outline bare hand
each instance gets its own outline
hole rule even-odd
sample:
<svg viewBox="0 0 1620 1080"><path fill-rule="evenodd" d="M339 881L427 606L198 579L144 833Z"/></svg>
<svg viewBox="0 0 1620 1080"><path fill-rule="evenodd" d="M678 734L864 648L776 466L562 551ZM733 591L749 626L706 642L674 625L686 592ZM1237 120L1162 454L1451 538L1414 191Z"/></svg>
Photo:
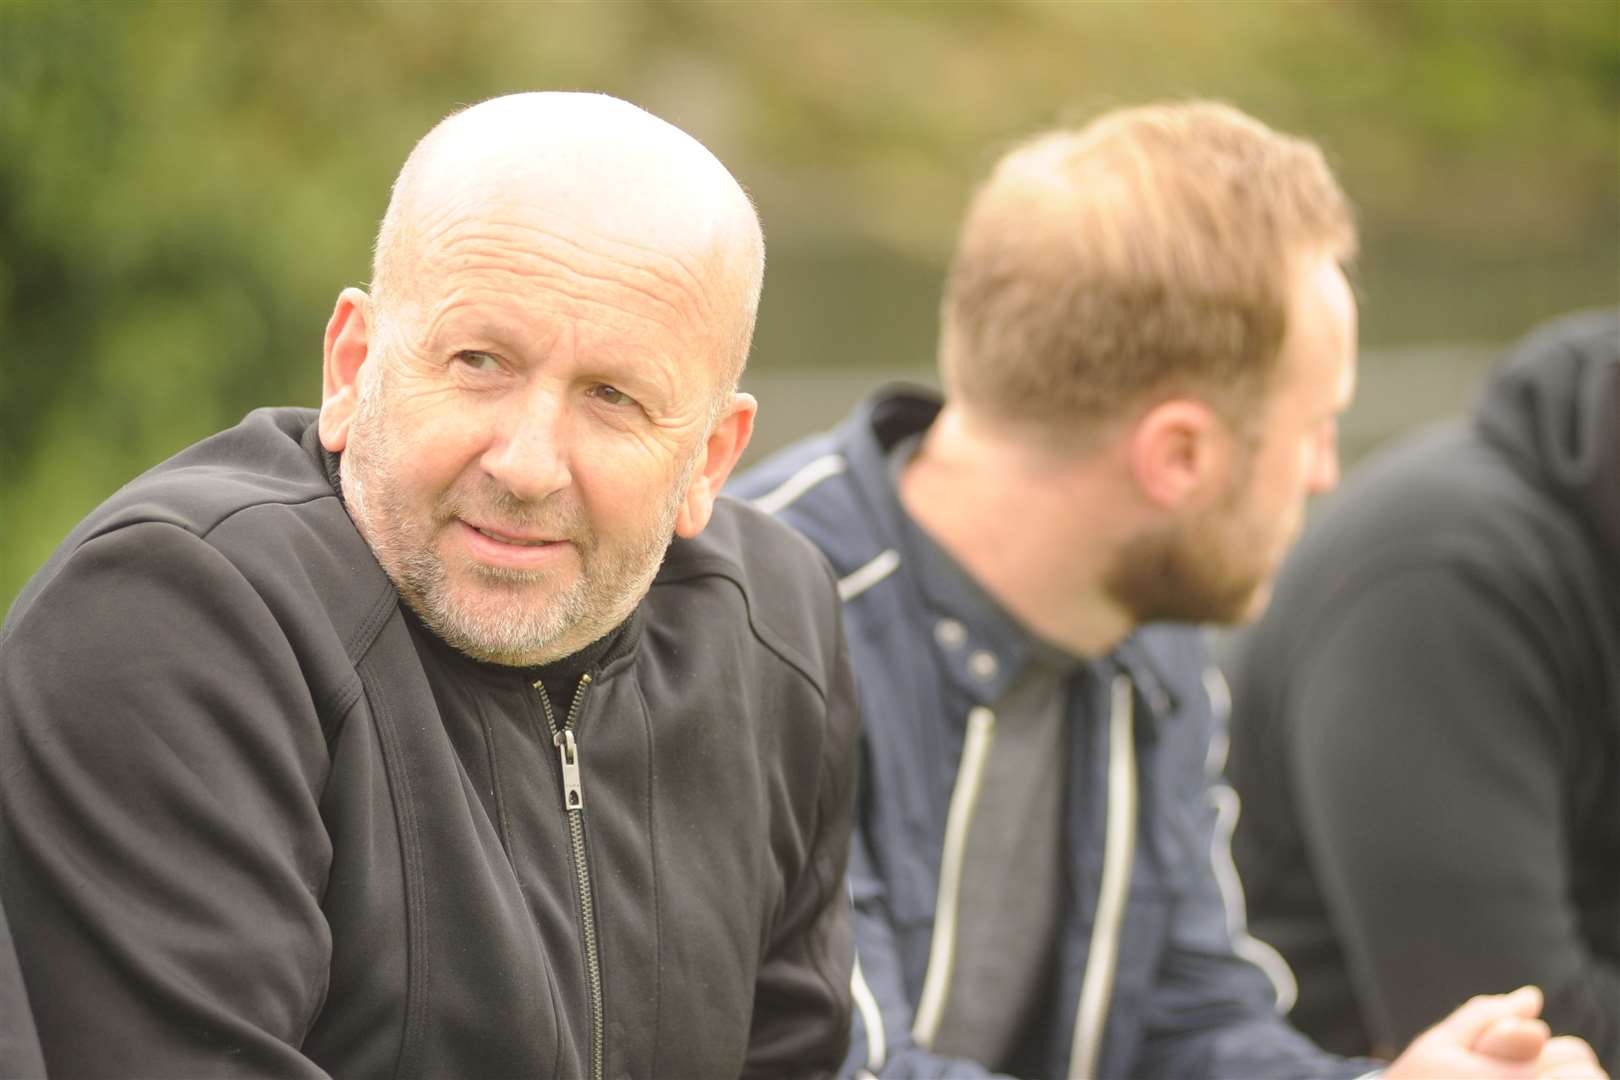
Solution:
<svg viewBox="0 0 1620 1080"><path fill-rule="evenodd" d="M1551 1038L1548 1026L1538 1018L1544 1000L1539 988L1525 987L1510 994L1474 997L1432 1028L1420 1035L1386 1071L1386 1080L1607 1080L1592 1051L1584 1041L1571 1037Z"/></svg>
<svg viewBox="0 0 1620 1080"><path fill-rule="evenodd" d="M1561 1036L1549 1040L1542 1052L1538 1064L1537 1080L1607 1080L1607 1074L1600 1065L1593 1050L1584 1040L1571 1036Z"/></svg>

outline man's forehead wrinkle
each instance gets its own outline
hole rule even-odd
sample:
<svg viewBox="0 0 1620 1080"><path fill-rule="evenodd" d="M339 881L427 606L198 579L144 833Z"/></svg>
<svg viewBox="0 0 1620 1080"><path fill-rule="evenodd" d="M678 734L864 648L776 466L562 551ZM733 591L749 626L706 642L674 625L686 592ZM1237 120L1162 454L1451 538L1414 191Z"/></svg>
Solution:
<svg viewBox="0 0 1620 1080"><path fill-rule="evenodd" d="M690 318L679 299L685 298L706 322L713 308L717 286L679 255L601 236L602 243L589 245L557 232L534 229L527 222L484 222L450 229L424 264L425 271L438 274L507 274L517 272L544 280L549 289L579 301L598 300L570 287L570 279L579 284L595 283L635 292L667 310L671 327ZM525 242L521 235L527 231L541 231L542 243Z"/></svg>
<svg viewBox="0 0 1620 1080"><path fill-rule="evenodd" d="M393 273L403 287L404 297L419 307L426 303L431 295L430 285L434 272L433 262L435 254L446 242L464 216L465 211L450 200L433 198L413 185L400 194L401 210L400 245L389 256L398 264Z"/></svg>
<svg viewBox="0 0 1620 1080"><path fill-rule="evenodd" d="M471 309L490 307L482 294L487 292L497 305L506 299L504 290L474 280L455 287L441 297L428 316L423 339L431 342L452 333L446 326ZM548 330L540 339L520 340L531 335L532 331L512 332L522 324L507 325L484 314L470 317L469 325L453 327L456 334L463 335L469 331L509 340L513 345L536 349L543 353L556 345L563 335L577 336L572 317L542 320L538 325ZM552 280L547 293L561 298L576 309L574 316L591 309L606 310L613 318L623 318L627 313L624 306L577 288L580 275L571 272L548 275ZM683 325L676 308L666 303L658 309L660 318L639 312L629 312L631 317L655 322L678 335ZM669 357L685 364L687 356ZM623 282L613 278L613 285L624 286Z"/></svg>
<svg viewBox="0 0 1620 1080"><path fill-rule="evenodd" d="M480 294L486 291L486 287L469 283L445 294L432 311L425 336L431 340L443 332L445 325L467 308L481 304ZM566 279L559 277L551 293L580 308L604 309L616 316L626 315L626 308L600 296L568 288ZM490 336L511 337L511 333L485 320L473 322L472 329L479 333L495 332ZM652 317L642 313L629 313L634 317L654 321L666 326L671 325L665 319ZM547 320L542 325L556 325L559 321Z"/></svg>
<svg viewBox="0 0 1620 1080"><path fill-rule="evenodd" d="M493 306L482 301L487 287L474 281L453 288L442 294L427 315L421 340L441 345L448 344L452 338L459 345L490 343L525 348L548 348L566 332L566 324L558 320L546 320L538 324L524 325L521 321L504 319L495 314Z"/></svg>
<svg viewBox="0 0 1620 1080"><path fill-rule="evenodd" d="M527 204L495 209L478 218L466 218L466 236L454 236L455 221L446 223L443 244L477 243L481 240L510 247L522 254L524 245L499 237L499 231L533 235L536 241L529 246L536 256L544 257L545 244L557 243L590 259L612 260L631 270L655 273L684 291L699 293L709 287L706 280L714 274L709 268L723 242L721 228L713 220L705 223L700 235L687 238L663 238L648 230L594 224L587 219L543 206ZM663 264L668 270L656 269Z"/></svg>

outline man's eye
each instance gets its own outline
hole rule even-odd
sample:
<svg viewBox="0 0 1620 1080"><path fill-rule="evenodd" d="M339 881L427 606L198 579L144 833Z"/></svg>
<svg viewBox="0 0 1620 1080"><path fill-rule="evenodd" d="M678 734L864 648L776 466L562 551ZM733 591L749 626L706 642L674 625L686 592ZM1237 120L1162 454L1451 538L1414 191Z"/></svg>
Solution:
<svg viewBox="0 0 1620 1080"><path fill-rule="evenodd" d="M494 372L500 370L500 363L495 357L487 353L475 351L464 351L456 354L455 360L459 363L478 371L485 372Z"/></svg>
<svg viewBox="0 0 1620 1080"><path fill-rule="evenodd" d="M592 388L591 394L608 404L617 406L634 404L634 400L628 395L613 386L606 384L598 384Z"/></svg>

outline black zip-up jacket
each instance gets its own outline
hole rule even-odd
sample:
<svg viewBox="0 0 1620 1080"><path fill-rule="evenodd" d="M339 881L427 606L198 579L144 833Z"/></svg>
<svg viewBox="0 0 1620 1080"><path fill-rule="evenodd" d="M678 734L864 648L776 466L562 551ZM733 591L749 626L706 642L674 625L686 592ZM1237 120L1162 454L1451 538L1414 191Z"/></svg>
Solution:
<svg viewBox="0 0 1620 1080"><path fill-rule="evenodd" d="M522 672L471 664L449 698L436 701L431 677L459 658L432 660L337 495L334 458L320 450L310 410L262 410L138 478L82 523L17 599L0 640L0 891L51 1076L445 1077L822 1075L836 1069L846 1049L851 942L842 879L851 824L854 702L831 574L806 542L752 509L723 499L702 537L674 543L653 586L587 688L573 723L584 808L565 810L564 773L539 693ZM601 992L593 992L588 949L597 950Z"/></svg>
<svg viewBox="0 0 1620 1080"><path fill-rule="evenodd" d="M1245 642L1232 672L1233 728L1229 773L1246 806L1234 843L1256 932L1285 954L1299 978L1295 1023L1333 1050L1395 1049L1469 995L1538 982L1546 992L1545 1017L1555 1029L1586 1037L1611 1072L1620 1072L1620 314L1610 311L1570 316L1541 329L1515 348L1489 383L1473 417L1414 438L1358 470L1310 529L1280 577L1271 609Z"/></svg>
<svg viewBox="0 0 1620 1080"><path fill-rule="evenodd" d="M0 906L0 1069L6 1074L22 1076L44 1075L44 1068L37 1037L4 913Z"/></svg>

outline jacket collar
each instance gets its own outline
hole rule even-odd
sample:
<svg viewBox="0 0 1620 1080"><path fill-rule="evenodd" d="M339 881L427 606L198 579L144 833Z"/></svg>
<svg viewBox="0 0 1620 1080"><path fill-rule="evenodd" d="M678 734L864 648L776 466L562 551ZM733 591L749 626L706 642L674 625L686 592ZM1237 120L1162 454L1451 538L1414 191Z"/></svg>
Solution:
<svg viewBox="0 0 1620 1080"><path fill-rule="evenodd" d="M883 388L860 404L848 422L842 442L850 477L860 499L880 526L881 535L900 558L899 570L922 601L931 624L932 646L949 677L968 698L986 706L999 701L1029 666L1040 665L1070 676L1088 670L1102 680L1118 670L1130 676L1154 722L1164 719L1177 707L1161 666L1140 638L1140 631L1133 632L1104 657L1081 657L1039 638L1023 626L904 511L895 483L891 454L900 443L924 433L944 404L936 391L899 383Z"/></svg>

